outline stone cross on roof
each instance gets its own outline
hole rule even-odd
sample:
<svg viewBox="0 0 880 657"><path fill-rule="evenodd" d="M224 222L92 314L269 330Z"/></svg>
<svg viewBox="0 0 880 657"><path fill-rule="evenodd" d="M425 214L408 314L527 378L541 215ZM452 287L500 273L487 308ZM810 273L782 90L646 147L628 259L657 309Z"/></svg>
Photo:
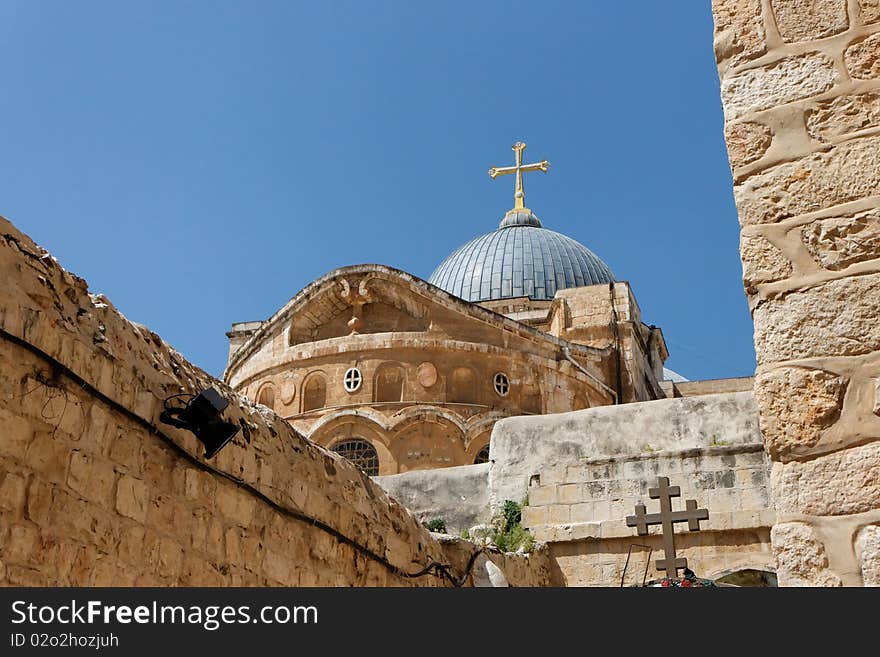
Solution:
<svg viewBox="0 0 880 657"><path fill-rule="evenodd" d="M526 143L517 141L512 147L515 153L515 166L509 167L492 167L488 172L493 181L498 175L516 174L515 191L515 205L514 209L525 209L524 202L524 193L522 176L522 172L537 171L547 172L550 163L546 160L536 163L522 165L522 154L526 147Z"/></svg>
<svg viewBox="0 0 880 657"><path fill-rule="evenodd" d="M657 486L648 490L651 499L660 499L660 513L646 514L645 504L636 504L635 515L626 517L627 526L636 527L638 535L648 535L648 526L661 525L662 529L665 558L656 561L656 569L666 572L667 577L677 577L678 569L687 568L687 558L676 557L674 534L674 523L687 522L689 531L699 531L699 520L708 520L708 509L698 509L696 500L687 500L685 511L672 511L671 498L680 496L680 486L669 486L669 477L657 477Z"/></svg>

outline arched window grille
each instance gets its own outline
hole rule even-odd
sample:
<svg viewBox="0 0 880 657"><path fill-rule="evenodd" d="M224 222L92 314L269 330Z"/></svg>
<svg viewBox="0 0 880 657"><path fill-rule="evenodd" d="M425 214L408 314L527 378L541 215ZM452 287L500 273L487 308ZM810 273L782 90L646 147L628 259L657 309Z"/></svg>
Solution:
<svg viewBox="0 0 880 657"><path fill-rule="evenodd" d="M480 450L476 456L474 460L474 464L488 463L489 459L489 446L488 444Z"/></svg>
<svg viewBox="0 0 880 657"><path fill-rule="evenodd" d="M375 476L379 474L379 463L378 454L374 447L367 441L359 438L353 438L344 440L334 445L331 449L353 463L369 476Z"/></svg>

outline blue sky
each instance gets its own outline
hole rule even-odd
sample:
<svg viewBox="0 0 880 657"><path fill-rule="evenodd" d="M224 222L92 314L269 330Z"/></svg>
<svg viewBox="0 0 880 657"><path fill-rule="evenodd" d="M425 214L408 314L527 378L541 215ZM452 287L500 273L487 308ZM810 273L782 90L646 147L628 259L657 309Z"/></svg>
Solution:
<svg viewBox="0 0 880 657"><path fill-rule="evenodd" d="M42 2L6 0L0 4L0 54L4 95L0 108L0 211L132 319L150 326L194 362L217 375L225 365L227 330L232 322L266 318L310 281L339 266L378 261L426 278L447 254L475 235L493 230L511 203L512 179L489 180L487 168L511 164L513 141L525 140L527 161L550 159L550 173L526 175L527 203L547 226L583 242L607 262L619 279L631 281L646 322L662 326L671 355L667 365L692 379L747 375L754 371L752 327L741 283L737 222L723 137L709 2L268 2Z"/></svg>

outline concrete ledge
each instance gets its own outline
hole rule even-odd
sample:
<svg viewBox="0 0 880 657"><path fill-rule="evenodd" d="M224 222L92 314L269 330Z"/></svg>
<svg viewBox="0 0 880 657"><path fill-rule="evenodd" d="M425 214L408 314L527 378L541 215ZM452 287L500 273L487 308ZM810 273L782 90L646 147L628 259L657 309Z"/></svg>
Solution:
<svg viewBox="0 0 880 657"><path fill-rule="evenodd" d="M399 474L373 477L375 482L422 521L440 518L444 520L448 531L453 532L487 522L490 518L488 495L488 474L490 463L425 470L417 470Z"/></svg>
<svg viewBox="0 0 880 657"><path fill-rule="evenodd" d="M502 505L505 499L521 500L526 496L531 477L557 465L583 462L587 459L654 458L660 453L711 450L761 444L757 407L752 392L739 392L600 407L562 414L507 418L496 423L492 433L490 459L493 464L489 473L489 499L493 508Z"/></svg>
<svg viewBox="0 0 880 657"><path fill-rule="evenodd" d="M617 520L609 520L598 522L575 523L562 525L542 525L529 528L538 542L551 543L614 538L638 538L634 528L626 526L624 518ZM776 512L772 509L762 509L714 513L710 512L709 520L703 522L701 531L722 531L734 529L747 529L770 528L776 521ZM659 526L649 528L649 535L660 534Z"/></svg>

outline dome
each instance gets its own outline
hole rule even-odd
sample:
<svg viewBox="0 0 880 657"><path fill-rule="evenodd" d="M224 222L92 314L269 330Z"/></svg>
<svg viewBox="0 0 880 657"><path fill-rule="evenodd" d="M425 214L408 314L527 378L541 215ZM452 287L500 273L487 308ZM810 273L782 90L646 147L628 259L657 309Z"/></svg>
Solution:
<svg viewBox="0 0 880 657"><path fill-rule="evenodd" d="M466 301L477 302L527 296L535 300L550 300L559 289L614 282L614 277L608 266L589 249L569 237L545 228L534 214L525 208L508 212L496 231L472 239L448 256L431 275L429 282Z"/></svg>

